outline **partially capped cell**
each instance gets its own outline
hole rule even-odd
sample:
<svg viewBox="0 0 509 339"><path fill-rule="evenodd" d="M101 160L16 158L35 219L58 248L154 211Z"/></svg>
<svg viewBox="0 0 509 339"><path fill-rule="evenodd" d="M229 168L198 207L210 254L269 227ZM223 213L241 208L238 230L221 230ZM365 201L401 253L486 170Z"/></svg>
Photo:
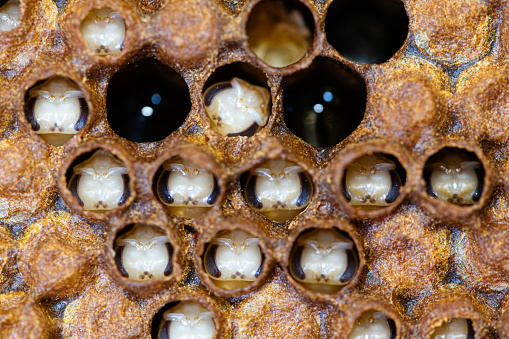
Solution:
<svg viewBox="0 0 509 339"><path fill-rule="evenodd" d="M83 93L74 82L64 77L59 76L55 76L32 88L28 92L25 107L25 115L33 130L37 134L47 142L55 146L61 146L75 134L83 128L87 122L89 114L88 106L84 97Z"/></svg>
<svg viewBox="0 0 509 339"><path fill-rule="evenodd" d="M294 279L310 290L321 293L335 293L348 283L354 276L358 268L358 255L354 243L348 235L334 228L332 229L314 229L305 232L298 237L292 249L290 257L290 272Z"/></svg>
<svg viewBox="0 0 509 339"><path fill-rule="evenodd" d="M368 209L387 206L391 205L399 197L402 184L401 178L396 170L396 162L381 154L376 153L362 156L346 166L343 178L343 193L347 201L355 207Z"/></svg>
<svg viewBox="0 0 509 339"><path fill-rule="evenodd" d="M215 326L212 314L209 310L198 303L190 301L182 301L164 313L163 316L158 333L158 339L212 339L215 332Z"/></svg>
<svg viewBox="0 0 509 339"><path fill-rule="evenodd" d="M252 136L262 127L266 125L270 112L270 93L268 89L263 87L254 85L248 82L238 78L234 78L230 81L220 82L209 87L205 92L203 97L205 108L214 130L225 136Z"/></svg>
<svg viewBox="0 0 509 339"><path fill-rule="evenodd" d="M83 21L81 25L81 33L88 47L98 55L119 54L123 50L126 32L126 28L124 20L120 13L108 7L97 9L95 9L90 12Z"/></svg>
<svg viewBox="0 0 509 339"><path fill-rule="evenodd" d="M136 224L130 231L119 236L115 242L115 262L122 276L126 277L132 280L145 281L153 279L162 278L171 274L173 270L172 260L173 254L173 248L164 232L157 227L143 224Z"/></svg>
<svg viewBox="0 0 509 339"><path fill-rule="evenodd" d="M270 66L279 67L285 67L298 61L305 55L312 44L314 29L314 22L311 14L308 8L297 1L266 0L256 5L251 12L247 23L246 30L249 46L256 56Z"/></svg>
<svg viewBox="0 0 509 339"><path fill-rule="evenodd" d="M234 230L232 231L225 231L220 233L210 241L206 248L204 256L204 268L215 284L224 289L231 290L244 287L249 285L257 279L263 269L264 257L260 246L260 242L258 238L242 230Z"/></svg>
<svg viewBox="0 0 509 339"><path fill-rule="evenodd" d="M443 322L440 326L436 328L431 336L431 339L474 339L474 332L471 320L462 318L453 318Z"/></svg>
<svg viewBox="0 0 509 339"><path fill-rule="evenodd" d="M164 204L170 213L180 217L190 218L197 217L207 212L216 201L219 195L219 189L216 177L210 172L183 158L178 157L165 162L162 167L162 171L157 180L157 195L162 203Z"/></svg>
<svg viewBox="0 0 509 339"><path fill-rule="evenodd" d="M459 205L472 205L480 199L484 184L484 169L481 163L475 154L462 149L454 148L445 148L430 158L425 165L424 174L424 178L426 182L426 188L428 195L432 198L438 199Z"/></svg>
<svg viewBox="0 0 509 339"><path fill-rule="evenodd" d="M266 161L249 171L244 190L244 195L247 202L253 209L271 220L278 222L284 222L294 217L303 211L309 203L313 194L313 188L312 181L308 173L304 171L301 167L294 162L282 159L275 159Z"/></svg>
<svg viewBox="0 0 509 339"><path fill-rule="evenodd" d="M0 31L8 31L14 29L20 25L20 15L21 17L20 8L20 4L19 0L8 0L0 9Z"/></svg>
<svg viewBox="0 0 509 339"><path fill-rule="evenodd" d="M77 165L73 169L73 174L69 182L68 188L84 210L89 210L99 212L104 212L115 208L121 205L127 200L130 195L128 171L123 162L108 151L103 149L99 149L87 160Z"/></svg>
<svg viewBox="0 0 509 339"><path fill-rule="evenodd" d="M371 310L363 313L357 318L351 331L347 339L396 339L396 327L394 321L383 312Z"/></svg>

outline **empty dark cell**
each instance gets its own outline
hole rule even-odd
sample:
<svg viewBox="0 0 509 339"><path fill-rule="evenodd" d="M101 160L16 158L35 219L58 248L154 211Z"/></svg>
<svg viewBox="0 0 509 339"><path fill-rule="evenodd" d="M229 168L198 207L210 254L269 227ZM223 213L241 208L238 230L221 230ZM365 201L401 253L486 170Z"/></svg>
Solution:
<svg viewBox="0 0 509 339"><path fill-rule="evenodd" d="M408 18L403 3L399 0L335 0L328 10L325 25L325 30L328 42L341 54L348 59L362 63L372 64L385 62L401 48L408 34Z"/></svg>
<svg viewBox="0 0 509 339"><path fill-rule="evenodd" d="M333 146L342 141L357 128L363 118L366 104L366 86L364 80L354 73L332 60L318 57L311 66L288 77L285 82L283 100L285 124L296 135L315 147L328 147Z"/></svg>
<svg viewBox="0 0 509 339"><path fill-rule="evenodd" d="M108 120L111 127L118 135L134 142L150 142L162 140L180 127L184 122L191 107L190 97L187 85L181 76L173 70L155 59L146 58L129 65L117 72L112 78L109 84L107 96L107 108Z"/></svg>

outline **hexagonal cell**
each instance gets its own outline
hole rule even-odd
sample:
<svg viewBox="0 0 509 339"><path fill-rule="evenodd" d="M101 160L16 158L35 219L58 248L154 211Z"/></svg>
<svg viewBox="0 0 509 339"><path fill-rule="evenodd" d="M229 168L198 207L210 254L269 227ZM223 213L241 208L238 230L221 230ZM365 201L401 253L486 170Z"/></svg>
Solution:
<svg viewBox="0 0 509 339"><path fill-rule="evenodd" d="M135 142L152 142L162 140L180 127L184 122L191 108L191 104L189 92L187 85L183 78L175 71L159 61L151 58L144 58L126 66L113 75L108 86L107 99L107 119L113 131L122 137Z"/></svg>
<svg viewBox="0 0 509 339"><path fill-rule="evenodd" d="M81 24L81 34L88 47L98 55L119 54L123 50L126 31L126 28L124 20L120 13L108 7L101 8L92 10L85 18Z"/></svg>
<svg viewBox="0 0 509 339"><path fill-rule="evenodd" d="M173 247L170 242L164 231L157 227L144 224L134 224L126 227L120 232L115 241L115 262L121 275L131 280L141 281L145 281L153 279L160 279L170 275L173 270Z"/></svg>
<svg viewBox="0 0 509 339"><path fill-rule="evenodd" d="M309 9L299 1L295 0L264 0L256 5L252 10L246 25L246 31L249 46L256 56L270 66L279 67L284 67L297 62L305 55L312 44L314 33L314 22L313 17Z"/></svg>
<svg viewBox="0 0 509 339"><path fill-rule="evenodd" d="M290 256L289 270L292 277L303 286L308 289L315 292L329 294L335 293L342 289L355 275L359 265L358 253L354 243L348 234L335 228L329 229L321 229L313 228L303 232L296 240L293 246Z"/></svg>
<svg viewBox="0 0 509 339"><path fill-rule="evenodd" d="M471 320L462 318L454 318L445 321L438 327L436 328L431 336L431 339L474 339L475 335Z"/></svg>
<svg viewBox="0 0 509 339"><path fill-rule="evenodd" d="M75 83L67 78L59 76L55 76L44 81L39 82L28 91L25 98L25 105L24 109L26 118L30 124L33 131L48 143L54 146L61 146L75 134L79 132L87 123L89 115L89 109L83 93Z"/></svg>
<svg viewBox="0 0 509 339"><path fill-rule="evenodd" d="M383 312L374 310L369 310L364 312L356 319L353 327L347 338L350 339L395 339L397 336L396 326L394 321Z"/></svg>
<svg viewBox="0 0 509 339"><path fill-rule="evenodd" d="M249 233L242 230L234 230L220 232L207 244L203 258L204 268L215 284L221 288L228 290L232 290L245 287L251 285L259 276L262 271L264 262L264 255L261 248L259 239Z"/></svg>
<svg viewBox="0 0 509 339"><path fill-rule="evenodd" d="M457 205L471 205L476 203L481 197L483 191L485 171L481 162L475 154L464 149L451 147L445 147L428 159L425 166L423 175L426 183L426 191L431 198L438 199Z"/></svg>
<svg viewBox="0 0 509 339"><path fill-rule="evenodd" d="M343 177L342 188L344 197L351 205L361 209L375 209L385 207L394 203L400 195L402 187L405 183L406 179L406 173L395 157L387 154L377 153L363 155L356 159L346 166Z"/></svg>
<svg viewBox="0 0 509 339"><path fill-rule="evenodd" d="M278 222L284 222L300 214L307 206L312 199L314 188L310 175L294 162L281 159L268 160L253 168L243 175L244 180L241 180L243 188L243 194L249 206L254 210L271 220Z"/></svg>
<svg viewBox="0 0 509 339"><path fill-rule="evenodd" d="M0 2L1 7L0 8L0 31L9 31L19 26L20 24L20 15L21 17L20 8L20 0L10 0L8 1L4 1Z"/></svg>
<svg viewBox="0 0 509 339"><path fill-rule="evenodd" d="M125 166L123 162L110 152L104 149L98 149L78 157L67 171L68 183L68 189L85 211L105 212L116 208L126 202L130 195L128 170Z"/></svg>
<svg viewBox="0 0 509 339"><path fill-rule="evenodd" d="M164 205L169 212L177 216L187 218L194 218L205 214L216 202L220 192L217 180L214 174L188 160L177 156L165 162L161 167L156 175L156 184L155 189L157 197Z"/></svg>
<svg viewBox="0 0 509 339"><path fill-rule="evenodd" d="M285 124L294 134L315 147L329 147L337 144L349 136L359 125L364 117L367 98L366 84L362 78L332 59L319 57L315 59L310 67L288 76L284 84L283 108Z"/></svg>
<svg viewBox="0 0 509 339"><path fill-rule="evenodd" d="M189 338L212 339L216 332L216 326L211 312L201 304L193 301L185 300L186 301L175 302L168 305L161 310L162 316L156 315L152 324L152 337L159 339L182 338Z"/></svg>
<svg viewBox="0 0 509 339"><path fill-rule="evenodd" d="M328 9L325 24L325 31L328 41L340 54L349 59L357 62L370 64L383 63L392 57L402 46L408 34L408 26L409 22L403 2L399 0L335 0Z"/></svg>

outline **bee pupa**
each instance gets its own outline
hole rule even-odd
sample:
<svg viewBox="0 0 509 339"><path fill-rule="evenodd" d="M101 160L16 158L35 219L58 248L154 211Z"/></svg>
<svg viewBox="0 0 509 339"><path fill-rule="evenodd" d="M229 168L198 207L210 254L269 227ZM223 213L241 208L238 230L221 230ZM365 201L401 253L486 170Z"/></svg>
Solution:
<svg viewBox="0 0 509 339"><path fill-rule="evenodd" d="M89 112L87 104L82 92L75 83L68 79L60 76L55 76L28 91L28 99L25 106L25 114L27 119L35 133L52 145L57 146L61 146L76 133L83 128L87 121Z"/></svg>
<svg viewBox="0 0 509 339"><path fill-rule="evenodd" d="M267 123L270 112L270 93L268 89L263 87L253 85L239 78L234 78L230 81L217 83L208 88L204 94L204 99L205 109L210 119L213 128L219 133L225 136L251 136Z"/></svg>
<svg viewBox="0 0 509 339"><path fill-rule="evenodd" d="M73 174L69 183L69 190L82 206L84 210L89 210L101 212L114 209L124 203L130 195L128 172L126 168L121 161L108 151L103 149L99 149L87 160L81 163L73 168Z"/></svg>
<svg viewBox="0 0 509 339"><path fill-rule="evenodd" d="M474 339L474 332L471 320L462 318L454 318L445 321L438 327L435 330L431 336L431 339Z"/></svg>
<svg viewBox="0 0 509 339"><path fill-rule="evenodd" d="M157 227L148 225L137 224L128 232L118 237L115 242L115 261L122 275L133 280L144 281L156 278L162 278L171 274L173 268L172 263L173 248L169 242L168 238L162 230Z"/></svg>
<svg viewBox="0 0 509 339"><path fill-rule="evenodd" d="M108 7L105 7L100 9L95 9L90 12L81 24L81 31L83 38L90 49L94 51L97 55L118 54L123 50L126 29L124 20L119 12L115 11Z"/></svg>
<svg viewBox="0 0 509 339"><path fill-rule="evenodd" d="M0 9L0 31L8 31L14 29L20 25L20 4L19 0L8 0Z"/></svg>
<svg viewBox="0 0 509 339"><path fill-rule="evenodd" d="M321 293L334 293L338 291L352 279L356 272L358 267L358 259L356 249L352 240L335 229L314 229L303 233L298 237L293 247L290 258L290 272L294 279L310 290Z"/></svg>
<svg viewBox="0 0 509 339"><path fill-rule="evenodd" d="M394 321L388 317L384 312L372 310L363 313L357 318L351 331L347 339L396 339L396 327Z"/></svg>
<svg viewBox="0 0 509 339"><path fill-rule="evenodd" d="M212 339L215 332L215 326L212 314L210 311L198 303L190 301L183 301L171 308L163 314L163 319L159 331L158 339Z"/></svg>
<svg viewBox="0 0 509 339"><path fill-rule="evenodd" d="M204 267L206 271L216 284L221 287L230 290L247 286L257 279L261 272L263 267L263 255L259 243L259 239L244 231L240 230L222 232L211 240L206 249L204 256Z"/></svg>
<svg viewBox="0 0 509 339"><path fill-rule="evenodd" d="M271 220L278 222L284 222L294 217L304 210L309 203L313 193L313 187L310 175L294 162L281 159L275 160L269 160L250 170L245 186L244 193L247 202L252 208Z"/></svg>

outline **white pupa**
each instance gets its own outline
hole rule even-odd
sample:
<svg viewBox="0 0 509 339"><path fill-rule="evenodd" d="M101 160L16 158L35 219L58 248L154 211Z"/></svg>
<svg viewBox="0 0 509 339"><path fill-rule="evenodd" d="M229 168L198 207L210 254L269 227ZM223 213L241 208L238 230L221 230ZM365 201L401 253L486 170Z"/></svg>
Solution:
<svg viewBox="0 0 509 339"><path fill-rule="evenodd" d="M454 318L446 321L440 326L437 328L435 330L430 339L474 339L474 333L472 325L470 320L462 318Z"/></svg>
<svg viewBox="0 0 509 339"><path fill-rule="evenodd" d="M20 25L20 2L17 0L8 0L0 9L0 31L8 31L14 29Z"/></svg>
<svg viewBox="0 0 509 339"><path fill-rule="evenodd" d="M253 85L248 82L238 78L234 78L230 81L214 84L205 91L204 96L205 109L211 121L213 128L219 133L225 136L251 136L263 126L267 123L270 112L270 93L268 89L263 87Z"/></svg>
<svg viewBox="0 0 509 339"><path fill-rule="evenodd" d="M86 161L74 167L73 171L74 173L69 183L69 189L83 207L84 210L103 211L114 209L126 201L130 194L128 182L127 169L120 160L108 151L103 149L99 149Z"/></svg>
<svg viewBox="0 0 509 339"><path fill-rule="evenodd" d="M215 326L212 314L210 311L198 303L190 301L182 301L164 313L163 318L162 325L160 329L158 339L212 339L215 332Z"/></svg>
<svg viewBox="0 0 509 339"><path fill-rule="evenodd" d="M385 313L373 310L365 312L356 320L353 328L348 337L348 339L396 339L396 329L393 321L387 317Z"/></svg>
<svg viewBox="0 0 509 339"><path fill-rule="evenodd" d="M119 12L115 11L108 7L105 7L100 9L95 9L90 12L81 24L81 31L83 38L90 49L99 55L114 54L119 54L122 50L126 32L126 28L124 20Z"/></svg>
<svg viewBox="0 0 509 339"><path fill-rule="evenodd" d="M172 259L173 249L169 242L169 240L163 231L157 227L148 225L139 224L134 226L132 230L118 237L116 241L116 255L115 259L118 267L122 275L130 279L140 281L149 280L155 278L162 278L172 273Z"/></svg>

